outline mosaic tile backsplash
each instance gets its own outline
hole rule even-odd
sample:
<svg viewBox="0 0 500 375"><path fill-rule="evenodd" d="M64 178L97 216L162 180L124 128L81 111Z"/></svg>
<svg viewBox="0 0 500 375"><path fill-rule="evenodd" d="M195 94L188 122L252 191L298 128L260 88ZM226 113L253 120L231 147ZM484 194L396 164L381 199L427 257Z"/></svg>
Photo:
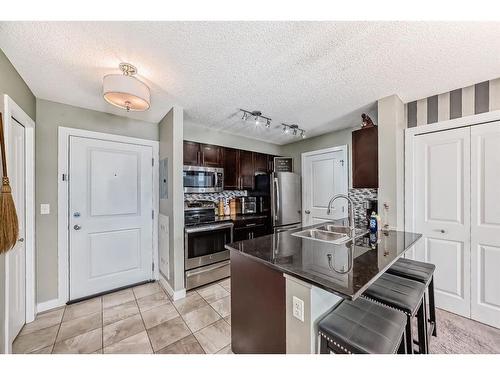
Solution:
<svg viewBox="0 0 500 375"><path fill-rule="evenodd" d="M354 189L349 189L348 195L354 202L354 209L355 225L358 227L362 227L364 228L368 226L368 220L366 217L366 208L365 203L368 199L372 200L376 200L378 191L377 189L361 188Z"/></svg>
<svg viewBox="0 0 500 375"><path fill-rule="evenodd" d="M242 191L234 190L227 190L217 193L209 193L191 194L187 194L189 193L184 194L184 198L186 201L207 200L217 202L221 199L229 199L237 197L247 196L247 191L243 190Z"/></svg>

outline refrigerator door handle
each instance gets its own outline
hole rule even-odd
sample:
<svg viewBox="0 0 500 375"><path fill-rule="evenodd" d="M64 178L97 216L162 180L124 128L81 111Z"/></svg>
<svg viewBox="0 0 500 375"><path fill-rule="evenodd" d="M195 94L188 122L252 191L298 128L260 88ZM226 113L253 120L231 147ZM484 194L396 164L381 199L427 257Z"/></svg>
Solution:
<svg viewBox="0 0 500 375"><path fill-rule="evenodd" d="M280 209L279 200L280 202L279 188L278 179L274 177L273 182L275 186L275 195L276 193L275 202L275 220L278 220L278 213Z"/></svg>

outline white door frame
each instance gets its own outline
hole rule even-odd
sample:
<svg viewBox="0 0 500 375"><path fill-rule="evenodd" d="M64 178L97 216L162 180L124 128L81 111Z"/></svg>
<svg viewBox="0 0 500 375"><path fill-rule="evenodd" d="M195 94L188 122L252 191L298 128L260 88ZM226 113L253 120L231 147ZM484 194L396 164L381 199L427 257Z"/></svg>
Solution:
<svg viewBox="0 0 500 375"><path fill-rule="evenodd" d="M69 163L69 140L70 136L74 136L132 144L138 145L151 146L153 150L154 167L153 170L153 208L154 212L153 225L153 261L154 267L153 278L157 281L159 277L158 268L158 224L159 202L159 142L150 140L85 130L65 127L59 127L58 130L58 244L58 299L45 305L45 309L53 308L64 305L69 299L69 218L68 214L69 206L69 186L68 181L63 181L62 176L68 175Z"/></svg>
<svg viewBox="0 0 500 375"><path fill-rule="evenodd" d="M416 222L415 217L416 209L414 182L415 174L414 166L415 150L414 142L415 136L428 133L436 132L469 126L479 125L500 120L500 110L488 112L481 114L468 116L460 118L405 129L405 169L404 187L405 185L404 197L405 231L411 232L415 232L415 228ZM414 248L407 252L407 256L411 258L415 257Z"/></svg>
<svg viewBox="0 0 500 375"><path fill-rule="evenodd" d="M305 185L304 169L305 165L305 161L306 157L339 151L343 151L346 156L346 167L347 175L345 181L346 187L346 193L347 195L349 190L350 172L350 157L348 152L349 148L347 144L338 146L306 152L301 154L301 186L304 187ZM302 202L305 202L305 190L306 189L302 188ZM302 223L306 222L305 221L305 210L302 211ZM304 208L304 204L302 204L302 208Z"/></svg>
<svg viewBox="0 0 500 375"><path fill-rule="evenodd" d="M35 266L35 122L5 93L1 98L2 104L0 109L3 115L3 122L6 146L6 151L7 157L12 154L9 142L9 136L12 118L14 118L25 127L25 131L25 232L26 270L26 290L25 294L26 300L26 323L33 322L35 315L35 283L36 279L35 274L36 271ZM9 251L5 255L5 319L4 323L5 329L4 349L6 353L10 353L12 344L9 339L9 271Z"/></svg>

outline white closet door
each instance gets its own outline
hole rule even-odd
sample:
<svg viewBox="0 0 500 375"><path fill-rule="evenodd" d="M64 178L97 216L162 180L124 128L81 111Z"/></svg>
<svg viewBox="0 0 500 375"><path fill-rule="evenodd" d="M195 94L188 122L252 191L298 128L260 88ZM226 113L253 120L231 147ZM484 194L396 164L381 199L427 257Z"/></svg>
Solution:
<svg viewBox="0 0 500 375"><path fill-rule="evenodd" d="M500 122L471 127L471 135L472 175L471 184L471 256L472 265L471 296L471 318L496 327L500 327L500 201L498 195L500 191Z"/></svg>
<svg viewBox="0 0 500 375"><path fill-rule="evenodd" d="M470 316L470 127L416 136L415 144L416 149L415 160L415 207L416 231L423 234L423 239L416 246L416 258L436 265L435 282L436 303L438 307L468 317Z"/></svg>

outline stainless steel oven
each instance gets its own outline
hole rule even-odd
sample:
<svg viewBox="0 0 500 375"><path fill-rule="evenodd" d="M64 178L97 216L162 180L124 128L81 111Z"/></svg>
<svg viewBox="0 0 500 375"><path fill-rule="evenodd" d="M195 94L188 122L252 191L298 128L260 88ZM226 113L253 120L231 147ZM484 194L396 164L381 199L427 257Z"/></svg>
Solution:
<svg viewBox="0 0 500 375"><path fill-rule="evenodd" d="M230 276L229 257L229 251L225 249L225 245L233 241L233 222L221 222L223 223L204 224L185 227L185 242L184 246L185 254L185 273L186 289L190 289Z"/></svg>
<svg viewBox="0 0 500 375"><path fill-rule="evenodd" d="M210 193L223 191L224 172L223 168L202 167L185 165L183 169L183 175L184 193Z"/></svg>

